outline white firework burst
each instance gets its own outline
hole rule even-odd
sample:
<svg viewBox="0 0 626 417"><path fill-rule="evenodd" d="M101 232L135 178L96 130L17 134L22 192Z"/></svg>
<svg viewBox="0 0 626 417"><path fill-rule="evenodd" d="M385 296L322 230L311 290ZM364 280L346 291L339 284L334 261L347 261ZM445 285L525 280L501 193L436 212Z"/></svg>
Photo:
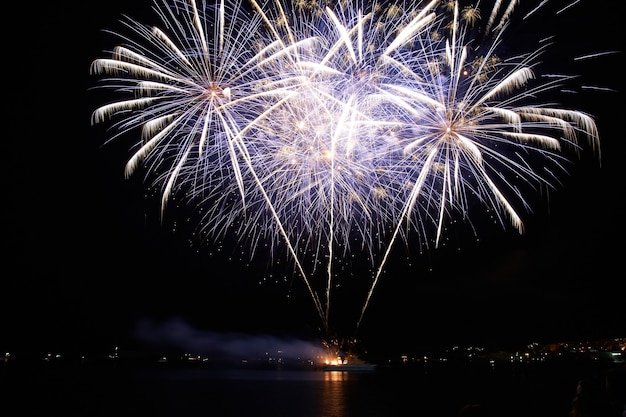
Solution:
<svg viewBox="0 0 626 417"><path fill-rule="evenodd" d="M162 190L162 209L178 194L200 207L200 233L211 238L234 234L253 250L261 240L271 242L270 257L275 247L286 247L295 269L305 283L328 333L335 260L359 251L365 253L374 270L357 329L395 243L410 245L414 235L424 244L439 246L446 222L457 213L467 220L475 203L494 213L501 224L524 232L520 210L529 207L521 187L552 187L552 179L532 163L536 158L559 169L570 156L563 147L578 149L581 138L588 138L594 149L598 147L598 133L593 118L583 112L541 102L541 94L554 90L569 77L539 79L535 68L544 47L511 58L497 54L517 0L495 3L483 28L478 29L482 14L476 5L462 7L455 1L439 2L342 0L338 2L298 1L231 1L157 0L155 8L164 25L153 29L129 18L124 23L129 32L109 58L95 59L91 70L104 75L102 87L112 88L126 98L99 107L92 116L95 124L114 117L117 136L142 131L125 171L129 176L141 165ZM313 282L318 265L325 265L324 301Z"/></svg>

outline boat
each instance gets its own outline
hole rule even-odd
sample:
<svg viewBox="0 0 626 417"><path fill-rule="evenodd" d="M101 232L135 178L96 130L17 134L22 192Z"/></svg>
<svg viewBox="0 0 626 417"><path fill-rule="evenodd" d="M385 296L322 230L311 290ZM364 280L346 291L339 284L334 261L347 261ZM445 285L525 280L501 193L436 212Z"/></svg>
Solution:
<svg viewBox="0 0 626 417"><path fill-rule="evenodd" d="M376 364L370 363L363 360L357 356L353 354L349 354L344 358L338 360L334 362L326 364L321 369L326 372L330 371L339 372L371 372L376 370L377 366Z"/></svg>
<svg viewBox="0 0 626 417"><path fill-rule="evenodd" d="M325 365L322 369L322 371L329 372L372 372L376 370L376 364L363 363L361 364L339 364Z"/></svg>

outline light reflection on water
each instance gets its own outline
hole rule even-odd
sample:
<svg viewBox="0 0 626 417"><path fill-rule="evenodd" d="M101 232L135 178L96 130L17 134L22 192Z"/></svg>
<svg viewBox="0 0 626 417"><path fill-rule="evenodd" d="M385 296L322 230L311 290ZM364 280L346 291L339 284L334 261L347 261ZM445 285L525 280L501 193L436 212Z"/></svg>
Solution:
<svg viewBox="0 0 626 417"><path fill-rule="evenodd" d="M0 383L4 378L3 401L9 403L16 398L32 398L37 400L17 403L21 415L107 416L118 415L120 410L136 415L155 417L388 417L412 415L418 417L457 417L461 407L469 403L482 403L489 407L493 415L505 415L509 417L553 417L557 415L567 415L578 379L583 375L602 375L603 368L512 366L493 367L477 365L439 368L400 370L379 370L368 372L269 369L219 369L149 366L137 368L109 367L36 367L25 369L5 367Z"/></svg>
<svg viewBox="0 0 626 417"><path fill-rule="evenodd" d="M344 388L344 382L348 380L350 375L348 372L338 371L332 371L328 372L321 372L324 376L323 394L321 399L322 409L325 415L335 417L346 417L350 414L346 409L346 404Z"/></svg>
<svg viewBox="0 0 626 417"><path fill-rule="evenodd" d="M345 417L359 415L376 417L391 416L377 404L383 397L374 395L377 385L375 373L359 373L340 371L241 370L172 369L156 371L152 370L136 375L136 384L142 392L142 397L153 398L161 415L192 416L207 416L200 410L210 410L209 415L248 417Z"/></svg>

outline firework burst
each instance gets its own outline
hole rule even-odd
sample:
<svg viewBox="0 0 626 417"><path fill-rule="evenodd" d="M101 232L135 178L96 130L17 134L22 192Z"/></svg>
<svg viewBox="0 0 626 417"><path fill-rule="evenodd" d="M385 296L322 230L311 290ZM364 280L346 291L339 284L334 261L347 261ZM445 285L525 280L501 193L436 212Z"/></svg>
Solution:
<svg viewBox="0 0 626 417"><path fill-rule="evenodd" d="M127 97L94 110L93 123L114 119L118 136L141 130L141 139L126 166L127 176L142 166L162 191L161 210L178 194L199 207L201 235L212 239L235 233L253 252L259 240L271 241L270 256L277 247L286 247L297 274L303 278L327 333L331 332L329 320L335 260L362 250L372 262L371 284L358 321L359 326L393 246L399 241L408 246L415 236L425 245L439 246L447 220L457 215L469 221L470 206L477 204L494 213L501 224L524 232L520 210L529 207L519 184L533 189L552 186L552 167L560 170L584 137L597 149L599 139L593 118L585 113L543 103L540 97L570 79L566 76L540 80L535 69L544 46L523 55L501 57L499 51L507 25L517 1L496 2L481 28L481 12L475 5L461 7L457 2L372 2L345 0L339 2L283 1L262 2L219 1L213 4L191 0L165 0L154 6L164 25L154 29L128 18L124 24L130 33L108 58L94 60L91 71L103 76L101 85ZM324 270L323 286L317 283L320 264ZM541 159L541 171L532 163Z"/></svg>

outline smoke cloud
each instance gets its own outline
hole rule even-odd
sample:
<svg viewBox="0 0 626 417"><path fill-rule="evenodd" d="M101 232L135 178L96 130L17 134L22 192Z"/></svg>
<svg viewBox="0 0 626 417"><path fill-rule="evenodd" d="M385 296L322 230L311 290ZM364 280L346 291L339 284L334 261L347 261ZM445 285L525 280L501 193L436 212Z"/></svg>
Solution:
<svg viewBox="0 0 626 417"><path fill-rule="evenodd" d="M197 355L236 359L257 359L266 357L270 355L279 357L283 359L312 359L324 356L326 353L321 342L294 338L277 337L269 335L253 335L238 333L220 333L196 329L181 318L172 318L162 322L158 322L150 319L143 319L137 322L135 328L135 335L136 339L155 348L166 350L176 350Z"/></svg>

